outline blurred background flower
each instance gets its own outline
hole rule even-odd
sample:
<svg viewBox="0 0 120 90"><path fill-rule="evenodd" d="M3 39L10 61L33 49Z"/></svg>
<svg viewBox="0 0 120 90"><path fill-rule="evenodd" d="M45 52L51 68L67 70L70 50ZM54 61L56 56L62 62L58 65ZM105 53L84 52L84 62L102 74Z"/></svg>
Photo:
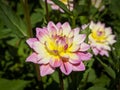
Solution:
<svg viewBox="0 0 120 90"><path fill-rule="evenodd" d="M90 35L89 36L89 42L93 51L95 55L99 54L103 56L104 55L109 56L108 51L110 51L111 50L110 45L114 44L116 42L115 37L116 36L112 34L112 29L109 27L105 27L105 24L100 23L102 22L95 23L92 21L89 26L89 27L91 31Z"/></svg>

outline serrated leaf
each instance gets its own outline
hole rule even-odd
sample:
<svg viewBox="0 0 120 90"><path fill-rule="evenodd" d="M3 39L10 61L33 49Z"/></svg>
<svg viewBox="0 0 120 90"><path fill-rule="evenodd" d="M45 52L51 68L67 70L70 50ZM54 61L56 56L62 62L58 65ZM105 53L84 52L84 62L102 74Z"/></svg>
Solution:
<svg viewBox="0 0 120 90"><path fill-rule="evenodd" d="M5 24L8 28L11 28L13 34L14 32L17 36L22 38L23 37L27 36L26 31L27 30L25 25L23 21L13 13L9 6L6 5L0 1L0 18Z"/></svg>
<svg viewBox="0 0 120 90"><path fill-rule="evenodd" d="M39 12L32 13L31 18L31 23L34 27L35 25L35 24L41 21L42 21L43 17L44 19L44 14L41 12L43 11Z"/></svg>

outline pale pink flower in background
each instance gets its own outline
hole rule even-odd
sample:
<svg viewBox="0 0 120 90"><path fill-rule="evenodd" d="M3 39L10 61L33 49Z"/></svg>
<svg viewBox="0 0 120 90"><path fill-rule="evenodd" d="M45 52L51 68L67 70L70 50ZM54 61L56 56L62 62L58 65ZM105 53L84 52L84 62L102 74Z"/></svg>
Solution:
<svg viewBox="0 0 120 90"><path fill-rule="evenodd" d="M95 23L92 21L89 26L89 27L91 30L91 32L89 36L89 42L92 49L95 55L98 55L99 54L103 56L103 55L108 56L109 56L108 51L110 51L111 50L110 45L114 44L116 42L115 37L116 36L112 34L112 29L109 27L105 27L105 25L100 22L96 23Z"/></svg>
<svg viewBox="0 0 120 90"><path fill-rule="evenodd" d="M71 28L68 22L66 22L63 24L60 23L60 22L55 25L54 23L50 21L47 26L47 27L40 28L36 28L36 36L35 38L31 38L27 40L27 44L33 49L33 53L28 57L26 61L28 62L32 62L40 65L40 75L43 76L51 74L55 71L56 68L60 68L60 69L65 75L69 75L72 71L81 71L85 70L85 67L83 61L89 60L90 59L92 55L88 52L88 50L90 47L89 45L84 42L86 35L84 34L79 34L80 29L79 28L71 29Z"/></svg>
<svg viewBox="0 0 120 90"><path fill-rule="evenodd" d="M69 10L72 11L73 9L73 0L58 0L61 2L66 5ZM64 12L64 10L62 9L51 0L47 0L47 2L52 6L50 7L54 10L61 10L59 11Z"/></svg>
<svg viewBox="0 0 120 90"><path fill-rule="evenodd" d="M104 0L91 0L92 5L100 11L104 10L105 6L106 5L103 5L102 1Z"/></svg>

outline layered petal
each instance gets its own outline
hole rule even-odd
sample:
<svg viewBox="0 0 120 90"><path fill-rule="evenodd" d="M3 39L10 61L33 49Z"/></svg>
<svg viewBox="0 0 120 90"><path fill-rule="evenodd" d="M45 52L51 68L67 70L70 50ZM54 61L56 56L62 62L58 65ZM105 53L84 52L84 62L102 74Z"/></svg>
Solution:
<svg viewBox="0 0 120 90"><path fill-rule="evenodd" d="M43 76L51 74L54 72L54 68L53 68L48 64L43 64L41 65L40 66L40 75Z"/></svg>
<svg viewBox="0 0 120 90"><path fill-rule="evenodd" d="M32 53L26 60L26 62L29 62L38 63L38 60L42 59L38 57L38 54L34 53Z"/></svg>
<svg viewBox="0 0 120 90"><path fill-rule="evenodd" d="M71 64L68 62L63 62L60 67L60 69L65 75L69 75L72 71L72 64Z"/></svg>
<svg viewBox="0 0 120 90"><path fill-rule="evenodd" d="M75 64L72 65L73 69L73 71L84 71L85 70L85 66L84 66L83 62L79 62L81 63Z"/></svg>

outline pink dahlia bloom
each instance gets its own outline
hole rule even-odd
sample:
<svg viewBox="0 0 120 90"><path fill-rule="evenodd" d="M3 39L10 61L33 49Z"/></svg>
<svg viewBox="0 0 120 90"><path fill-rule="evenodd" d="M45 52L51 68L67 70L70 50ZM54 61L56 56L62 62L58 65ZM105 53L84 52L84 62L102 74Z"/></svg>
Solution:
<svg viewBox="0 0 120 90"><path fill-rule="evenodd" d="M73 9L73 0L58 0L61 2L66 5L69 10L72 11ZM62 9L51 0L47 0L47 2L52 6L50 7L54 10L61 10L59 11L64 12L64 10Z"/></svg>
<svg viewBox="0 0 120 90"><path fill-rule="evenodd" d="M36 28L36 36L35 38L31 38L27 40L27 44L32 48L34 52L28 57L26 61L28 62L32 62L40 65L40 72L41 76L46 76L44 75L52 74L55 70L56 68L60 68L60 69L65 75L69 75L72 71L81 71L85 70L85 65L84 67L83 61L89 60L90 59L92 55L86 51L91 47L89 45L84 42L86 35L84 34L79 34L79 28L71 29L71 28L68 22L63 23L65 24L57 23L56 26L53 22L49 22L47 26L48 27L40 28Z"/></svg>
<svg viewBox="0 0 120 90"><path fill-rule="evenodd" d="M110 45L114 44L116 41L115 39L114 41L115 35L112 34L112 29L109 27L105 27L105 25L99 22L98 23L94 23L93 20L90 24L89 28L91 29L91 32L89 36L89 42L92 49L95 55L98 55L99 54L103 56L104 55L109 56L108 54L108 50L109 52L111 50Z"/></svg>

